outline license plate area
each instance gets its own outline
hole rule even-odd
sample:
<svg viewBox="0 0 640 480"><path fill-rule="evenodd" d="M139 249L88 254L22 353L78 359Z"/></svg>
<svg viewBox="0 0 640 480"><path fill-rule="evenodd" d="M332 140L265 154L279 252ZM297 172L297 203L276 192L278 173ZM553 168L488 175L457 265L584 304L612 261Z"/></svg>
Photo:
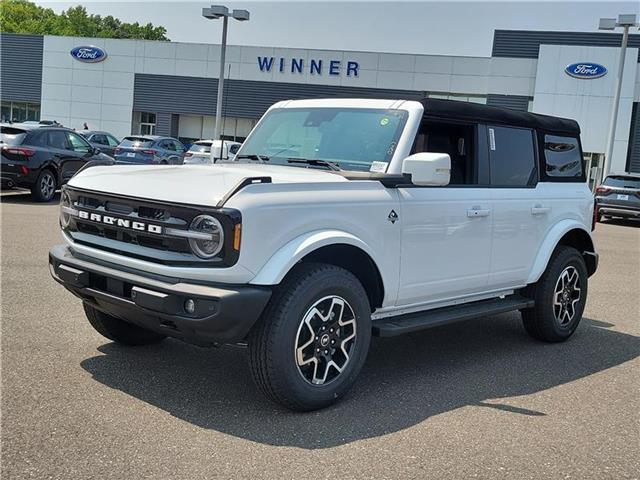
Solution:
<svg viewBox="0 0 640 480"><path fill-rule="evenodd" d="M629 198L628 194L617 194L617 200L620 200L627 201Z"/></svg>
<svg viewBox="0 0 640 480"><path fill-rule="evenodd" d="M128 157L135 157L135 153L133 152L127 152L126 155Z"/></svg>

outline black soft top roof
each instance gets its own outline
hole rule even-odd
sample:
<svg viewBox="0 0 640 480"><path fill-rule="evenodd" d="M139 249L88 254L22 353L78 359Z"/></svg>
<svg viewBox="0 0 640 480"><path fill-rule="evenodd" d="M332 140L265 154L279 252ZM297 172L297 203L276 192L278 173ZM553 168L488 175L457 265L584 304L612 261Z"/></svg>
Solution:
<svg viewBox="0 0 640 480"><path fill-rule="evenodd" d="M575 120L508 109L461 101L428 98L421 100L424 110L424 119L440 119L463 120L529 128L552 132L576 135L580 135L580 127Z"/></svg>

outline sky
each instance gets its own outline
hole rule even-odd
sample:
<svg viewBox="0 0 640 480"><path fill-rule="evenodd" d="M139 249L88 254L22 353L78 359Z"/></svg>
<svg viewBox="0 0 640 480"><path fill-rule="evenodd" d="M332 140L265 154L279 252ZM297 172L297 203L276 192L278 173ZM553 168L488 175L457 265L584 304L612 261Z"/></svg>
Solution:
<svg viewBox="0 0 640 480"><path fill-rule="evenodd" d="M515 29L596 31L599 17L615 17L622 13L634 13L640 15L640 1L619 2L611 1L584 1L580 2L546 1L527 2L523 1L499 2L468 1L430 2L393 2L371 1L341 2L336 1L314 2L231 1L225 3L228 7L249 10L252 18L247 22L230 21L228 44L320 49L473 56L490 56L494 29ZM201 15L201 9L211 4L203 2L158 1L122 2L88 1L66 2L40 0L35 3L60 11L79 4L85 5L89 13L115 16L126 22L152 23L166 27L168 37L173 41L207 43L220 43L221 22L204 19Z"/></svg>

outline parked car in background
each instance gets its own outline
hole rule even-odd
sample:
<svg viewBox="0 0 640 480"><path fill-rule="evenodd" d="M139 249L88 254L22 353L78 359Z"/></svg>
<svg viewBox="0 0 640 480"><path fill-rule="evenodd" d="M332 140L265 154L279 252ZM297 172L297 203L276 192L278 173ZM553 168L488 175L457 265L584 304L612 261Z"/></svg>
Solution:
<svg viewBox="0 0 640 480"><path fill-rule="evenodd" d="M124 138L114 150L114 157L117 164L182 164L186 150L183 144L178 140L170 137L166 137L151 135L132 135Z"/></svg>
<svg viewBox="0 0 640 480"><path fill-rule="evenodd" d="M46 202L52 199L57 188L68 181L77 171L91 161L104 165L113 164L114 160L93 147L82 137L72 130L63 127L36 125L2 124L0 128L1 174L2 187L11 187L15 186L29 188L36 200Z"/></svg>
<svg viewBox="0 0 640 480"><path fill-rule="evenodd" d="M211 152L213 148L214 158L224 160L231 161L235 160L235 156L241 145L241 143L231 141L213 140L201 140L195 142L185 154L184 163L187 164L196 164L211 163Z"/></svg>
<svg viewBox="0 0 640 480"><path fill-rule="evenodd" d="M26 125L43 125L60 126L64 126L55 120L26 120L28 121L21 122L21 124Z"/></svg>
<svg viewBox="0 0 640 480"><path fill-rule="evenodd" d="M120 141L114 136L108 132L91 130L80 130L76 132L81 135L95 148L99 148L101 152L113 157L115 148L119 145Z"/></svg>
<svg viewBox="0 0 640 480"><path fill-rule="evenodd" d="M607 176L601 185L596 188L596 213L598 221L605 219L614 217L625 218L640 218L640 175L626 174L622 175L611 175Z"/></svg>

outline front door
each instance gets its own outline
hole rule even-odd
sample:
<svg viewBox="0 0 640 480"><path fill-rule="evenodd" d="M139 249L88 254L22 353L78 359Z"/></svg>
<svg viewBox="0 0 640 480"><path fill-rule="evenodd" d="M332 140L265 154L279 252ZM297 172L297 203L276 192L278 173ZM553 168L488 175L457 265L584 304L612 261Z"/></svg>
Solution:
<svg viewBox="0 0 640 480"><path fill-rule="evenodd" d="M400 284L397 304L404 306L415 304L430 303L479 293L486 290L490 265L492 215L489 189L485 187L409 187L399 189L401 205L400 220L402 229L401 244Z"/></svg>

